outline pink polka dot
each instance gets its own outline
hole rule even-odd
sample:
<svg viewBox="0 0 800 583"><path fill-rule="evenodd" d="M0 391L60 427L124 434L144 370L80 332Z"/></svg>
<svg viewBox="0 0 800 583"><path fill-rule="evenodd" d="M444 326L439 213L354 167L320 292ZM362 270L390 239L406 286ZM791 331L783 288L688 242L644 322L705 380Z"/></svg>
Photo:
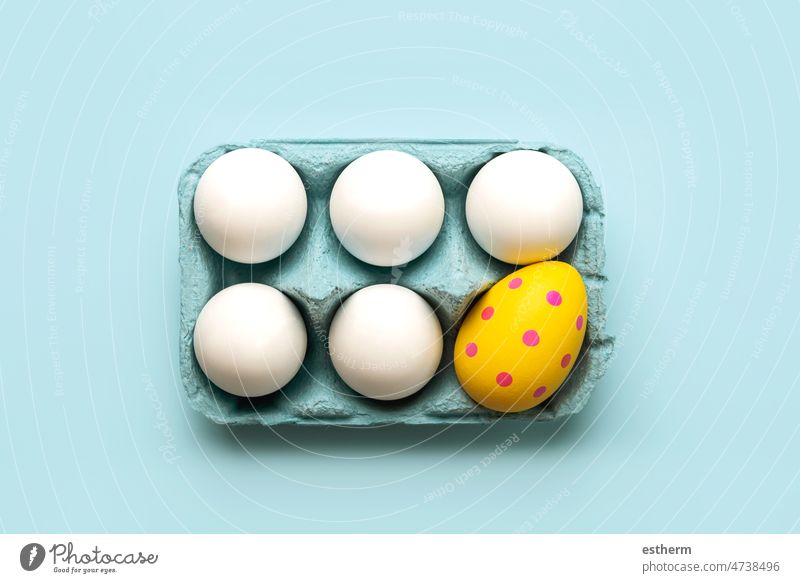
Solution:
<svg viewBox="0 0 800 583"><path fill-rule="evenodd" d="M514 278L509 282L508 287L511 289L516 289L520 287L522 283L522 279L520 278Z"/></svg>
<svg viewBox="0 0 800 583"><path fill-rule="evenodd" d="M546 298L548 303L554 306L559 306L562 302L562 296L558 291L552 290L547 293Z"/></svg>
<svg viewBox="0 0 800 583"><path fill-rule="evenodd" d="M576 329L580 331L583 327L584 321L583 315L579 315L576 320Z"/></svg>
<svg viewBox="0 0 800 583"><path fill-rule="evenodd" d="M494 312L494 308L490 306L489 306L485 308L484 309L481 314L481 318L484 320L488 320L493 317Z"/></svg>
<svg viewBox="0 0 800 583"><path fill-rule="evenodd" d="M505 372L501 372L496 376L496 381L498 385L504 387L508 386L512 383L513 379L509 373Z"/></svg>
<svg viewBox="0 0 800 583"><path fill-rule="evenodd" d="M545 386L539 386L534 392L534 398L538 398L545 394L546 390L547 390Z"/></svg>
<svg viewBox="0 0 800 583"><path fill-rule="evenodd" d="M523 335L522 340L525 345L530 346L535 346L539 343L540 339L538 333L534 330L527 330Z"/></svg>
<svg viewBox="0 0 800 583"><path fill-rule="evenodd" d="M469 343L468 343L465 349L465 352L468 357L473 357L477 354L478 350L478 348L476 344L471 342Z"/></svg>
<svg viewBox="0 0 800 583"><path fill-rule="evenodd" d="M568 353L562 357L561 362L561 367L566 369L569 365L571 360L571 355Z"/></svg>

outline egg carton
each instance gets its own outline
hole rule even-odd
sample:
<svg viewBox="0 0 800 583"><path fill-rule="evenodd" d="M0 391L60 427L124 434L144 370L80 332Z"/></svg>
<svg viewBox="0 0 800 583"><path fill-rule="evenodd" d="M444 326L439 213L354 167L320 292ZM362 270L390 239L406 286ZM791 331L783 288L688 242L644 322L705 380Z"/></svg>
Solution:
<svg viewBox="0 0 800 583"><path fill-rule="evenodd" d="M572 151L554 145L516 141L454 140L258 140L249 143L220 145L204 153L182 174L179 184L181 298L180 319L180 372L191 406L215 422L225 424L374 426L400 424L491 423L503 417L547 422L580 412L605 370L613 349L613 338L605 334L606 310L602 296L605 283L604 218L602 194L583 160ZM585 212L575 241L556 259L572 264L583 276L588 296L588 324L584 343L571 374L554 396L535 408L519 413L498 413L479 406L461 389L453 368L453 347L459 324L476 298L517 267L493 259L477 245L468 228L464 211L468 187L479 169L496 155L519 149L534 149L555 157L570 169L581 188ZM426 387L409 397L395 401L370 400L356 393L338 377L327 352L327 333L341 301L360 288L379 283L394 283L413 289L431 304L440 320L444 334L444 354L438 372ZM381 268L361 262L342 248L332 228L328 211L329 196L337 176L349 163L368 152L385 149L399 150L413 155L429 166L440 182L445 197L446 217L436 241L423 255L404 266ZM242 147L260 147L284 157L297 171L305 184L308 200L307 220L299 238L287 252L270 262L252 265L229 261L211 249L200 234L193 213L193 197L201 175L218 156ZM215 386L203 373L195 357L192 339L196 320L205 303L222 288L245 282L265 283L280 290L294 301L304 318L308 333L308 350L300 373L280 391L252 399L233 396Z"/></svg>

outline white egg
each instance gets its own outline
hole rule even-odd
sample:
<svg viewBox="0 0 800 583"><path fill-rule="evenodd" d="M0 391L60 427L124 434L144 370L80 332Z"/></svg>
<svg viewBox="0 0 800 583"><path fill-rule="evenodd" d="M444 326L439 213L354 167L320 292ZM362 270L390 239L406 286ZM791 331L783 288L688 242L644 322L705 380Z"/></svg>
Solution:
<svg viewBox="0 0 800 583"><path fill-rule="evenodd" d="M200 313L194 329L194 350L201 369L217 386L234 395L246 397L258 397L277 391L288 383L301 367L307 347L307 336L303 320L296 306L281 292L269 286L255 283L243 283L223 289L209 300Z"/></svg>
<svg viewBox="0 0 800 583"><path fill-rule="evenodd" d="M381 284L362 288L345 300L335 315L330 329L329 350L334 367L345 383L360 394L373 399L386 400L400 399L416 392L426 385L436 372L442 356L443 344L441 326L433 310L425 300L413 291L397 285Z"/></svg>
<svg viewBox="0 0 800 583"><path fill-rule="evenodd" d="M215 160L202 175L196 189L194 204L195 220L203 237L214 250L230 260L245 263L257 263L271 260L285 252L298 238L306 219L307 201L304 185L296 170L283 158L271 152L256 148L243 148L226 153Z"/></svg>
<svg viewBox="0 0 800 583"><path fill-rule="evenodd" d="M424 253L436 239L443 222L445 206L441 186L432 171L420 160L403 152L383 150L361 156L346 167L338 178L333 188L330 201L330 215L334 231L345 249L360 260L378 266L391 266L404 265Z"/></svg>
<svg viewBox="0 0 800 583"><path fill-rule="evenodd" d="M525 265L553 258L566 248L577 234L581 222L583 206L580 188L572 173L556 158L537 151L517 150L500 155L483 166L470 185L466 202L466 215L469 228L474 238L485 251L497 259L512 264Z"/></svg>

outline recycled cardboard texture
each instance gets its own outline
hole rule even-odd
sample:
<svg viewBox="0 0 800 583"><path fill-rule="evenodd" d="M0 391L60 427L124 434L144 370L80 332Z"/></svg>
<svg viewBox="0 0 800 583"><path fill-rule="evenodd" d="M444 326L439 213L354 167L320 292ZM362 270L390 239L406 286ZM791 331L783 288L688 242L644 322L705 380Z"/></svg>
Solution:
<svg viewBox="0 0 800 583"><path fill-rule="evenodd" d="M180 361L181 375L191 406L215 422L229 424L291 424L369 426L400 424L490 423L503 417L549 422L581 411L599 379L603 376L613 351L613 339L604 333L606 310L602 295L605 284L604 216L602 194L582 159L568 149L545 144L504 141L280 140L257 140L251 143L222 145L205 152L182 174L178 190L180 219L179 256L181 278ZM505 415L478 406L461 390L452 365L452 351L459 324L475 298L517 267L493 259L478 246L467 228L464 205L469 184L482 165L497 155L516 149L535 149L556 157L570 169L580 185L584 203L583 219L576 239L557 259L571 263L583 276L589 300L587 334L577 361L567 381L550 400L526 412ZM365 399L346 386L336 374L327 351L327 335L334 313L345 298L360 288L377 283L396 283L415 290L434 307L444 330L444 354L438 373L426 387L404 400L385 402ZM394 149L412 154L428 165L438 178L445 196L446 214L442 230L433 245L420 257L403 267L381 268L362 263L342 248L332 229L327 205L335 180L348 163L366 153L381 149ZM308 217L299 239L285 254L269 262L250 266L226 260L208 246L198 231L193 212L194 191L202 174L217 157L240 147L260 147L284 157L301 175L308 195ZM203 373L194 355L192 336L197 316L209 298L226 286L250 281L268 284L282 291L295 302L304 317L308 333L308 349L302 370L282 391L255 399L236 398L213 385Z"/></svg>

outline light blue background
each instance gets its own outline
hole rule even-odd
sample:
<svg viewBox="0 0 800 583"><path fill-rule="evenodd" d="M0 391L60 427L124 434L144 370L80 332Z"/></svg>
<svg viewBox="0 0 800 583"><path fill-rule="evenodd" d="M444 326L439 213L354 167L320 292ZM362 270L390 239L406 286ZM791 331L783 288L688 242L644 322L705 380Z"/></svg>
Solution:
<svg viewBox="0 0 800 583"><path fill-rule="evenodd" d="M0 529L7 531L440 531L625 532L630 531L797 532L800 518L798 348L800 221L797 184L800 87L793 59L800 53L798 4L774 3L584 3L552 8L529 3L402 2L396 9L374 3L239 4L82 0L69 3L5 2L0 9L0 237L3 255L0 324L0 466ZM384 137L520 138L561 142L584 156L604 189L607 205L609 331L619 336L618 355L583 413L563 423L375 431L254 428L234 431L211 424L188 407L177 371L178 306L176 186L179 173L200 151L219 143L256 137ZM487 464L480 461L511 435L519 441Z"/></svg>

